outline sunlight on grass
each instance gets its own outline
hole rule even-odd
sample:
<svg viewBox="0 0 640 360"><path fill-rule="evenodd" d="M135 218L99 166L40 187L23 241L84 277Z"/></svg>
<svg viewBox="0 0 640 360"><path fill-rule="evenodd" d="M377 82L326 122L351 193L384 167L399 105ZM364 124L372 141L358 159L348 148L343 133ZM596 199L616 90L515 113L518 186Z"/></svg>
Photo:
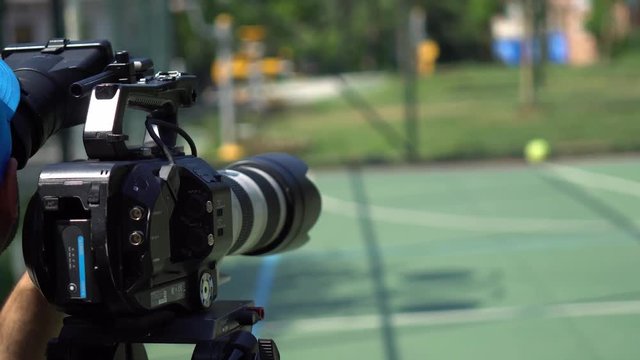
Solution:
<svg viewBox="0 0 640 360"><path fill-rule="evenodd" d="M421 160L448 160L499 157L520 157L524 145L530 138L543 137L551 143L554 156L640 150L640 123L635 119L640 112L640 86L635 86L635 80L640 78L640 71L633 59L640 60L640 54L631 54L616 63L585 68L548 67L544 77L544 85L539 92L539 104L536 109L525 111L518 105L519 69L490 65L469 64L443 67L433 77L419 79L419 151ZM341 97L302 106L284 109L256 122L257 126L256 136L248 140L249 147L257 152L280 150L294 152L313 164L333 164L354 161L402 161L404 154L404 145L390 143L385 136L371 126L361 112ZM401 77L387 73L379 86L357 90L394 131L404 136L405 128L404 90Z"/></svg>

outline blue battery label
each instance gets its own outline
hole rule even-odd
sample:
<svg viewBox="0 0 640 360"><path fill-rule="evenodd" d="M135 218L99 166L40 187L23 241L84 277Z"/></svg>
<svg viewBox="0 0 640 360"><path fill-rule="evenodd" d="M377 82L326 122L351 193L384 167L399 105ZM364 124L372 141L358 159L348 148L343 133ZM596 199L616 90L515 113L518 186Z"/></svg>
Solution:
<svg viewBox="0 0 640 360"><path fill-rule="evenodd" d="M85 239L81 234L77 238L78 260L79 281L80 291L80 298L87 298L86 291L86 280L85 257L85 252L84 247L85 243Z"/></svg>

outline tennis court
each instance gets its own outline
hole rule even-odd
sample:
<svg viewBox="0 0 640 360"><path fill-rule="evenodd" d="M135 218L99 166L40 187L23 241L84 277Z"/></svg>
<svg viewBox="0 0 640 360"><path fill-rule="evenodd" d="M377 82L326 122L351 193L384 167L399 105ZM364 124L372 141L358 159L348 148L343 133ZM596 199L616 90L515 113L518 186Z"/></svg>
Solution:
<svg viewBox="0 0 640 360"><path fill-rule="evenodd" d="M563 162L534 167L514 164L461 167L383 168L325 171L314 174L324 197L324 211L308 245L297 251L272 258L227 259L222 270L232 275L232 281L221 289L224 298L256 298L267 310L268 319L258 330L260 336L276 338L284 359L571 359L628 359L640 357L637 333L640 328L640 222L640 159L619 158L615 159ZM152 346L149 353L157 359L190 358L188 346Z"/></svg>
<svg viewBox="0 0 640 360"><path fill-rule="evenodd" d="M267 309L267 319L257 330L260 336L276 338L284 359L497 359L630 359L640 357L640 344L636 339L640 324L640 233L640 159L630 157L552 163L538 167L515 164L326 170L313 174L324 196L323 213L311 235L312 241L297 251L267 258L226 258L222 268L233 280L220 289L222 299L254 299ZM189 359L191 348L187 346L149 345L151 359ZM32 191L26 184L21 190Z"/></svg>

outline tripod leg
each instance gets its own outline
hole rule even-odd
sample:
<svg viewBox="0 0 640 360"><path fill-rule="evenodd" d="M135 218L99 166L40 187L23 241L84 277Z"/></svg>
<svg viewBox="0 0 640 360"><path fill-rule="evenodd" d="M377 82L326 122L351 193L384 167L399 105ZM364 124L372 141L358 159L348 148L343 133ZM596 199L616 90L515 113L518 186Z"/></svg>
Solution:
<svg viewBox="0 0 640 360"><path fill-rule="evenodd" d="M80 360L84 359L105 360L113 360L117 352L117 344L104 345L84 344L80 344L59 339L54 339L49 342L47 349L47 360Z"/></svg>
<svg viewBox="0 0 640 360"><path fill-rule="evenodd" d="M258 354L258 341L250 332L244 331L239 331L213 341L201 342L197 344L193 353L192 360L256 360L260 358L255 356Z"/></svg>
<svg viewBox="0 0 640 360"><path fill-rule="evenodd" d="M83 344L55 339L49 342L47 349L47 360L84 360L88 359L97 360L148 360L147 354L143 344L131 344L127 343L111 344Z"/></svg>

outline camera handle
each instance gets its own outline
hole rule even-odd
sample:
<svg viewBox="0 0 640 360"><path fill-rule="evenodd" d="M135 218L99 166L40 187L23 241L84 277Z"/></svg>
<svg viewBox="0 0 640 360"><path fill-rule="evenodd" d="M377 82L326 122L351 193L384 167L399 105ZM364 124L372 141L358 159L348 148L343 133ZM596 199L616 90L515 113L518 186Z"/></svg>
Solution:
<svg viewBox="0 0 640 360"><path fill-rule="evenodd" d="M83 142L89 159L108 160L130 160L138 157L136 154L138 150L131 150L127 145L128 135L124 132L123 125L125 109L129 107L147 112L153 118L167 122L177 126L177 113L179 108L191 106L196 101L195 82L195 76L176 72L159 72L155 76L141 79L136 83L103 83L96 86L92 90L83 133ZM159 129L160 135L168 142L168 146L175 146L175 132L164 133Z"/></svg>
<svg viewBox="0 0 640 360"><path fill-rule="evenodd" d="M196 344L191 360L279 360L279 353L273 340L255 338L251 333L252 326L263 318L263 309L254 307L251 301L219 301L214 303L208 312L178 316L168 312L164 312L136 318L118 319L109 324L72 316L66 318L60 336L50 341L47 350L47 360L82 360L86 359L105 360L148 360L143 343L172 344Z"/></svg>

